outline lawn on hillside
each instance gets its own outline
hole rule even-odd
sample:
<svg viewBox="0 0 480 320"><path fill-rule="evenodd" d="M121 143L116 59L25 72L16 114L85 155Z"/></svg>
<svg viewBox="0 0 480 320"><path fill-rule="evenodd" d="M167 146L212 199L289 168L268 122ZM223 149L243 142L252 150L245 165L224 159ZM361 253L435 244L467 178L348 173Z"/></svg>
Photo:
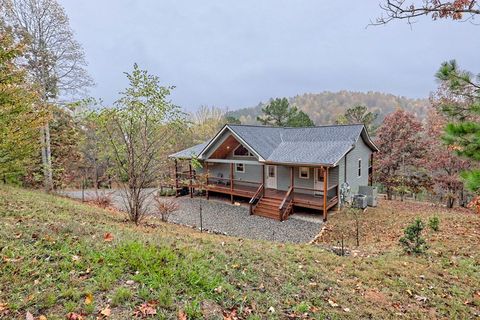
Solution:
<svg viewBox="0 0 480 320"><path fill-rule="evenodd" d="M326 230L316 245L291 245L204 234L188 228L164 223L152 218L139 227L125 221L123 213L100 209L67 199L31 191L1 186L0 191L0 317L24 319L31 314L36 319L76 319L128 319L134 317L158 318L262 319L309 318L317 319L372 318L378 319L399 318L421 319L442 318L472 318L480 314L480 217L460 210L452 211L416 203L382 202L379 208L369 210L361 216L360 248L355 248L351 240L352 218L342 211L331 216ZM411 256L403 254L398 244L404 226L418 216L426 220L433 215L440 217L440 231L425 230L425 236L430 247L425 255ZM346 244L357 256L339 257L325 248L337 243L342 232Z"/></svg>

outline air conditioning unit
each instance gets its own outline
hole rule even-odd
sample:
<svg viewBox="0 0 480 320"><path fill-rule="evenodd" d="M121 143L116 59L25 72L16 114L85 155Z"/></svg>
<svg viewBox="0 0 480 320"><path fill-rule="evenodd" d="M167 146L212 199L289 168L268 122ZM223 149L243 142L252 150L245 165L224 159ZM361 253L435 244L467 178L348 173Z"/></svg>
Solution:
<svg viewBox="0 0 480 320"><path fill-rule="evenodd" d="M377 187L371 186L359 186L359 194L366 195L367 197L367 202L368 206L375 207L377 206L377 196L378 190L377 192Z"/></svg>
<svg viewBox="0 0 480 320"><path fill-rule="evenodd" d="M352 207L354 208L365 209L367 206L368 205L367 200L367 196L362 194L357 194L353 196Z"/></svg>

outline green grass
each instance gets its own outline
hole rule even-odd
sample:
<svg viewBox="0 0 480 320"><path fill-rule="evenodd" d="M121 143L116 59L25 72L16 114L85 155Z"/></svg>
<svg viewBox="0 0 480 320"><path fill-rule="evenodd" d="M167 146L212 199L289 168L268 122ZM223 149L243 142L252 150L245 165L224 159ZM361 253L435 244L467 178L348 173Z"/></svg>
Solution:
<svg viewBox="0 0 480 320"><path fill-rule="evenodd" d="M391 233L386 233L391 239L378 246L376 236L371 238L357 257L340 257L317 246L307 245L292 245L240 239L199 233L191 229L152 220L142 227L126 223L121 213L99 209L66 199L37 192L0 186L0 318L24 319L27 311L38 317L43 314L49 319L64 319L68 311L82 314L85 319L94 319L109 305L112 319L129 319L144 303L151 302L157 313L154 318L176 318L181 311L189 318L223 319L223 314L236 313L241 319L282 319L295 316L319 319L372 318L376 319L405 318L417 319L440 318L471 318L480 312L480 270L478 246L480 233L478 217L456 212L447 217L440 213L441 229L427 236L430 247L427 254L417 257L404 255ZM374 222L391 214L391 208L384 206L385 210L375 211L371 216ZM339 212L331 218L331 227L341 226L345 216ZM113 233L114 240L106 243L103 238L106 232ZM85 297L93 295L93 303L86 303Z"/></svg>

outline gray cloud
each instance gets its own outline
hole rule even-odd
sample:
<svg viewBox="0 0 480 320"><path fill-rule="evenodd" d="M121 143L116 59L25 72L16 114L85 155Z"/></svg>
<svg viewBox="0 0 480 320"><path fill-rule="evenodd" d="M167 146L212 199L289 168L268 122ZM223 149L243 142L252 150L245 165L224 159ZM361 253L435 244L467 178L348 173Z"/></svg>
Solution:
<svg viewBox="0 0 480 320"><path fill-rule="evenodd" d="M91 95L101 98L110 104L127 84L122 72L130 71L134 62L160 77L164 84L177 86L172 97L174 102L192 111L200 105L228 106L232 108L254 105L271 97L284 96L327 90L381 91L412 97L426 97L436 86L433 75L442 61L454 58L465 68L480 73L478 57L480 42L475 36L480 32L480 27L468 23L422 20L411 28L405 22L396 22L385 26L365 28L370 20L380 14L377 1L321 1L311 0L289 1L270 0L216 1L211 0L195 1L170 0L154 1L113 0L93 1L60 0L66 9L78 39L84 47L89 63L89 70L98 85L91 90Z"/></svg>

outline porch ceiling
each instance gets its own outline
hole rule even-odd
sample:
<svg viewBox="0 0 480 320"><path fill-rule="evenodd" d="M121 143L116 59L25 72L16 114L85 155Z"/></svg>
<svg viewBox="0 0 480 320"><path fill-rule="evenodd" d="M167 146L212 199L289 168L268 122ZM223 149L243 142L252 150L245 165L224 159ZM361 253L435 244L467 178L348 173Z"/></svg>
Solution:
<svg viewBox="0 0 480 320"><path fill-rule="evenodd" d="M226 138L226 139L212 154L209 158L220 159L226 158L229 153L237 147L240 143L231 135Z"/></svg>

